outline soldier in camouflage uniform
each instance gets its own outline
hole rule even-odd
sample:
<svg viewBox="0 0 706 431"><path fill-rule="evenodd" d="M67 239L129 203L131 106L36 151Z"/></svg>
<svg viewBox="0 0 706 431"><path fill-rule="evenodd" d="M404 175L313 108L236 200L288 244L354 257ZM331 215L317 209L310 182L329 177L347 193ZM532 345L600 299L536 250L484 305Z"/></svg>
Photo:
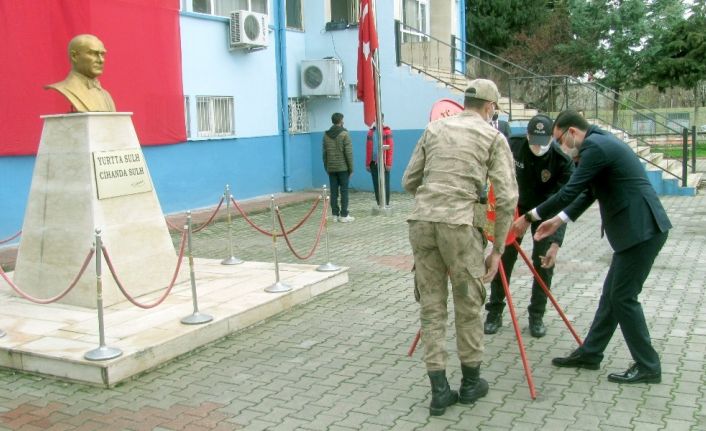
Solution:
<svg viewBox="0 0 706 431"><path fill-rule="evenodd" d="M415 206L409 218L409 235L416 267L415 282L419 292L420 316L426 365L432 388L430 415L442 415L448 406L458 402L469 404L488 393L488 383L479 377L483 348L483 329L480 310L486 298L483 282L489 282L495 275L505 246L504 241L496 241L490 254L484 261L484 238L481 229L485 221L485 206L477 203L488 178L493 185L496 196L496 219L493 238L505 238L509 230L518 196L512 156L506 138L489 124L500 95L493 81L478 79L470 82L465 94L464 112L435 121L427 126L413 153L402 180L404 189L415 196ZM459 392L450 390L445 373L447 359L446 340L448 277L452 284L458 354L461 364L463 377Z"/></svg>

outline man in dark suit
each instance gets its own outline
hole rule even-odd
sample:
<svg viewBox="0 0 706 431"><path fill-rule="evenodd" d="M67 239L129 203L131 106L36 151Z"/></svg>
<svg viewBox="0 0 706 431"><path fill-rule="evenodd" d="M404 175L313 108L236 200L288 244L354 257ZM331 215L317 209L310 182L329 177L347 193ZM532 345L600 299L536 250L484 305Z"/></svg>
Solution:
<svg viewBox="0 0 706 431"><path fill-rule="evenodd" d="M576 220L596 199L599 203L602 227L614 252L594 319L583 345L566 357L554 358L552 362L555 366L598 370L605 349L619 324L634 363L624 373L611 373L607 380L617 383L659 383L661 379L661 368L659 356L651 344L649 333L638 297L655 259L666 240L671 224L637 157L629 146L609 133L589 124L579 113L567 110L559 115L554 124L553 135L564 151L578 163L575 171L568 183L555 195L517 220L513 226L516 232L524 232L531 221L545 220L536 231L535 240L549 236L569 220Z"/></svg>

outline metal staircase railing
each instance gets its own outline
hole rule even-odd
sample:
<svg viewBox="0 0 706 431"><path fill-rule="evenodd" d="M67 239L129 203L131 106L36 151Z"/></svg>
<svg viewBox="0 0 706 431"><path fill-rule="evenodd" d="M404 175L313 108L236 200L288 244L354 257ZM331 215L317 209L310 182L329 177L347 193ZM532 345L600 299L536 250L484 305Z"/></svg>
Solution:
<svg viewBox="0 0 706 431"><path fill-rule="evenodd" d="M518 105L554 115L565 109L572 109L584 113L587 119L622 133L625 140L633 145L638 156L648 165L678 179L683 187L687 185L689 155L688 130L662 114L622 95L594 81L585 81L565 75L542 76L482 48L453 36L449 42L445 42L399 21L395 21L396 49L396 61L398 66L404 64L421 74L425 75L461 92L465 91L466 79L484 78L493 80L509 102L506 112L511 120L515 119L513 109L517 110ZM643 150L654 146L681 147L681 170L676 166L677 160L661 160L660 156ZM692 128L692 171L695 169L696 134Z"/></svg>

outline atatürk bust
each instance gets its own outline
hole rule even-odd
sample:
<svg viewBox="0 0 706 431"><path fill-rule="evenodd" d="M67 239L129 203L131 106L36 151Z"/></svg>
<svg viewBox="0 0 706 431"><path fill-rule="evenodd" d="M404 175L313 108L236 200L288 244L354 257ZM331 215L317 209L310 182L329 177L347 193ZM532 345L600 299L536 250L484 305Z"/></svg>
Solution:
<svg viewBox="0 0 706 431"><path fill-rule="evenodd" d="M56 90L66 97L72 105L74 110L78 112L112 112L116 111L114 103L109 93L102 88L97 78L103 73L106 50L103 44L95 35L83 34L74 37L70 42L68 48L69 57L72 68L65 80L44 87Z"/></svg>

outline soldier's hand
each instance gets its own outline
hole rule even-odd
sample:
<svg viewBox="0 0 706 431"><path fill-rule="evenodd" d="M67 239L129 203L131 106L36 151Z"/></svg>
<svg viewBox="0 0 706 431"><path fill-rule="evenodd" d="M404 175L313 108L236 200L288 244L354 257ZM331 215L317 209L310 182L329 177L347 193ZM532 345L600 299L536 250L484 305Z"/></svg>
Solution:
<svg viewBox="0 0 706 431"><path fill-rule="evenodd" d="M534 237L535 241L539 241L551 235L564 223L558 215L552 218L541 223L535 232Z"/></svg>
<svg viewBox="0 0 706 431"><path fill-rule="evenodd" d="M492 281L497 273L502 254L493 251L487 256L485 260L486 272L482 279L483 283L487 283Z"/></svg>

